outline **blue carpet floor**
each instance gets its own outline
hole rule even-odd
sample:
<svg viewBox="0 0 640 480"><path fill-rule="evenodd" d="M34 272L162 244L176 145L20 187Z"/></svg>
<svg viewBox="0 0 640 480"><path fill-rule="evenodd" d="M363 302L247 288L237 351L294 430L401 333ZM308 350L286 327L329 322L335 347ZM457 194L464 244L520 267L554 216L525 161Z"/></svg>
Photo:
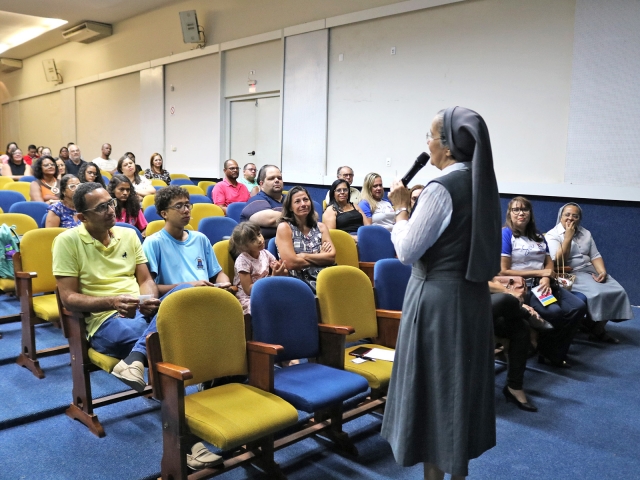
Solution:
<svg viewBox="0 0 640 480"><path fill-rule="evenodd" d="M567 479L639 478L640 466L640 358L640 323L633 321L608 327L621 341L620 346L589 343L583 335L578 336L569 354L574 368L567 370L541 366L530 358L525 378L525 388L530 398L540 409L538 413L527 413L504 401L501 392L506 373L500 368L496 378L497 446L470 463L470 479ZM35 403L53 408L59 403L49 399L57 395L68 404L69 386L55 376L70 372L65 355L46 359L52 363L43 365L49 377L40 381L15 365L0 366L0 411L5 423L0 423L0 479L142 479L157 478L162 450L159 405L152 400L136 399L101 408L97 412L108 435L101 440L88 432L84 426L53 410L44 419L24 418L26 410L17 417L10 405ZM403 468L395 463L389 445L379 435L381 416L367 415L344 426L355 441L360 454L356 459L339 455L323 440L312 438L277 452L276 457L286 475L292 479L422 479L422 466ZM233 480L266 478L255 469L248 467L234 470L218 478ZM20 418L26 424L9 426L12 418ZM39 396L28 392L39 388ZM107 383L112 379L105 374Z"/></svg>

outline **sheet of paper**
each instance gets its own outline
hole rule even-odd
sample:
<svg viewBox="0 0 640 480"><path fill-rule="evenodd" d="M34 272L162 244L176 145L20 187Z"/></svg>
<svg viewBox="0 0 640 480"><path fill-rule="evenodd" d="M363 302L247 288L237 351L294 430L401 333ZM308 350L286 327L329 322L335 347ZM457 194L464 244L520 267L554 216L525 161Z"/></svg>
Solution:
<svg viewBox="0 0 640 480"><path fill-rule="evenodd" d="M354 358L352 361L352 363L358 364L366 362L366 360L358 357L359 358Z"/></svg>
<svg viewBox="0 0 640 480"><path fill-rule="evenodd" d="M394 360L395 350L387 350L378 348L374 348L366 354L366 358L372 358L377 360L381 360L393 362Z"/></svg>

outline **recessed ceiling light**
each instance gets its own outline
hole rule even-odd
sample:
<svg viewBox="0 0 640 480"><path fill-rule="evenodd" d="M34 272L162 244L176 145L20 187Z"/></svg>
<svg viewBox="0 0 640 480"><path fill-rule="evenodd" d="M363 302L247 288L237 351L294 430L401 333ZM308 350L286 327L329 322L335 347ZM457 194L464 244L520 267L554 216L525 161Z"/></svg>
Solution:
<svg viewBox="0 0 640 480"><path fill-rule="evenodd" d="M23 44L49 31L68 23L66 20L57 19L32 16L8 12L0 12L0 54L19 45Z"/></svg>

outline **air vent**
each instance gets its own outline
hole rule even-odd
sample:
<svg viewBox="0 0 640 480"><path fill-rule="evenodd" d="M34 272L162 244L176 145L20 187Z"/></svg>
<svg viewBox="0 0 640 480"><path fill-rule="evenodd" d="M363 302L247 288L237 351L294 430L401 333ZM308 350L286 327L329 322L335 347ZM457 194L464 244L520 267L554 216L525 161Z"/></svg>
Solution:
<svg viewBox="0 0 640 480"><path fill-rule="evenodd" d="M5 58L0 58L0 72L5 73L13 72L22 68L22 61L20 60Z"/></svg>
<svg viewBox="0 0 640 480"><path fill-rule="evenodd" d="M79 42L87 44L112 35L112 25L88 21L87 21L65 30L62 33L64 40Z"/></svg>

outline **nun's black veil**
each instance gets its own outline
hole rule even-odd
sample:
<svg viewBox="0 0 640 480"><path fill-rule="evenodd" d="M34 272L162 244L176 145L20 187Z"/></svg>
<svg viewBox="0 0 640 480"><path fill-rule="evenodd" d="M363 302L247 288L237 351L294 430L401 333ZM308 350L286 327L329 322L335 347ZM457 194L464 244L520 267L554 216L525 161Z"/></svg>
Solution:
<svg viewBox="0 0 640 480"><path fill-rule="evenodd" d="M452 107L444 111L443 132L454 159L459 162L470 162L472 174L472 227L470 252L466 275L467 280L477 282L488 281L500 271L501 238L501 210L497 185L493 165L492 153L488 129L482 117L474 111L461 107Z"/></svg>

